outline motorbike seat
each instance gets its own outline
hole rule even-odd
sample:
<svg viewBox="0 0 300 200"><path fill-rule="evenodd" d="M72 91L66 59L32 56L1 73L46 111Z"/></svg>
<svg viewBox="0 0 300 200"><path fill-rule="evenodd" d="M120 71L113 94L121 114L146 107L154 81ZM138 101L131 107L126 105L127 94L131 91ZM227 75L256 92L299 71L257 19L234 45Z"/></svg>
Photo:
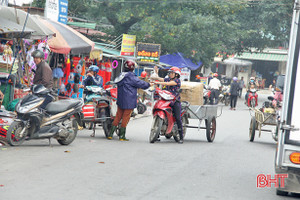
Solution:
<svg viewBox="0 0 300 200"><path fill-rule="evenodd" d="M80 102L80 100L74 99L69 99L67 100L62 100L54 102L49 103L45 108L48 113L53 115L56 114L66 111L72 108L73 107L77 106Z"/></svg>

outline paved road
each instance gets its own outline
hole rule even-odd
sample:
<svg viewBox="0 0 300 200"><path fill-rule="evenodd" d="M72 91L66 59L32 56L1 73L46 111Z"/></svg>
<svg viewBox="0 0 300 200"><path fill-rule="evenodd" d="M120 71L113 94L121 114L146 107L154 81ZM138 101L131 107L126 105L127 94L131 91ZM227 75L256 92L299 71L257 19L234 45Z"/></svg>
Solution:
<svg viewBox="0 0 300 200"><path fill-rule="evenodd" d="M230 111L228 107L224 107L222 116L217 119L217 133L215 141L211 143L207 143L204 130L188 129L184 144L176 144L173 139L164 139L160 142L153 144L148 143L149 132L152 121L151 117L147 117L133 120L129 123L127 134L130 142L121 142L116 139L111 141L105 139L102 130L98 127L95 139L89 137L90 131L80 131L75 141L69 146L60 146L56 141L52 139L53 147L48 146L48 140L30 141L19 147L0 149L0 199L11 200L69 200L127 199L224 199L229 200L234 199L287 199L292 200L296 197L277 197L274 188L256 189L256 176L261 173L274 175L274 156L276 145L269 133L263 133L262 138L256 138L254 143L249 142L248 131L250 120L249 112L239 99L237 111ZM191 119L190 124L197 125L197 121ZM259 96L266 97L266 93Z"/></svg>

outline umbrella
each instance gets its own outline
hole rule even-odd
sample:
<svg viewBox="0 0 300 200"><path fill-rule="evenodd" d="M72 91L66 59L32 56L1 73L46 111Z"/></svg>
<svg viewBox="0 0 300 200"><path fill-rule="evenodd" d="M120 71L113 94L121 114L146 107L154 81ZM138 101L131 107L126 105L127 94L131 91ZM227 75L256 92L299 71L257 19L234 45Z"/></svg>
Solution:
<svg viewBox="0 0 300 200"><path fill-rule="evenodd" d="M40 39L44 37L53 35L54 33L48 28L43 24L39 22L39 20L32 15L29 14L28 19L26 26L26 27L35 31L35 32L32 33L31 39ZM19 25L23 26L26 19L27 14L28 13L24 11L17 8L15 13L15 8L3 6L0 6L0 18L4 19L17 23L17 18L18 16L19 21ZM17 17L16 16L16 11L17 13Z"/></svg>
<svg viewBox="0 0 300 200"><path fill-rule="evenodd" d="M252 65L252 62L248 61L235 58L231 58L224 60L225 65L226 64L235 65L245 66L249 66Z"/></svg>
<svg viewBox="0 0 300 200"><path fill-rule="evenodd" d="M21 37L21 36L25 38L29 38L34 31L28 28L25 28L23 34L21 34L23 29L24 28L20 25L5 19L1 18L0 19L0 34L7 34L7 37L10 38L17 38Z"/></svg>
<svg viewBox="0 0 300 200"><path fill-rule="evenodd" d="M47 20L40 18L39 19L39 20L52 30L55 34L56 36L48 40L48 44L51 50L52 51L56 53L65 54L69 54L69 53L77 55L80 54L86 54L92 52L90 51L94 49L94 43L83 35L78 32L70 27L64 24L47 19Z"/></svg>

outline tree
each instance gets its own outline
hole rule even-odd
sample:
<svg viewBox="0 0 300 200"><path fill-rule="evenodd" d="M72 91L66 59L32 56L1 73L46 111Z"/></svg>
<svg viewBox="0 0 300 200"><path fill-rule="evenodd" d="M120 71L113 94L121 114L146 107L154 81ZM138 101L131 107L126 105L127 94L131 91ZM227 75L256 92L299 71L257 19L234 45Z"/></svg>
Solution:
<svg viewBox="0 0 300 200"><path fill-rule="evenodd" d="M45 6L46 0L34 0L32 4L33 7L45 8Z"/></svg>

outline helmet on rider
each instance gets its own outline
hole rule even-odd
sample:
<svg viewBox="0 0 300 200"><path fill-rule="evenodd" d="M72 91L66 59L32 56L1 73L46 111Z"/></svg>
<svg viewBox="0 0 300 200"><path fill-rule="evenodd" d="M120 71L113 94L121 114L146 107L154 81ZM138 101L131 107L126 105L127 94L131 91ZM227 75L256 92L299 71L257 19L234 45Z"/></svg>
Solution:
<svg viewBox="0 0 300 200"><path fill-rule="evenodd" d="M91 65L88 69L88 71L92 71L98 73L99 71L99 70L98 66L94 65Z"/></svg>
<svg viewBox="0 0 300 200"><path fill-rule="evenodd" d="M147 74L146 70L145 72L144 70L141 74L142 79L143 78L146 78Z"/></svg>
<svg viewBox="0 0 300 200"><path fill-rule="evenodd" d="M233 77L233 81L237 82L236 81L239 79L237 77Z"/></svg>
<svg viewBox="0 0 300 200"><path fill-rule="evenodd" d="M215 73L214 72L213 77L218 77L218 75L219 74Z"/></svg>
<svg viewBox="0 0 300 200"><path fill-rule="evenodd" d="M179 79L181 72L181 70L177 67L171 67L169 70L169 72L174 72L178 77Z"/></svg>
<svg viewBox="0 0 300 200"><path fill-rule="evenodd" d="M124 65L125 69L130 70L128 71L133 71L135 68L136 64L137 63L131 60L127 60Z"/></svg>

